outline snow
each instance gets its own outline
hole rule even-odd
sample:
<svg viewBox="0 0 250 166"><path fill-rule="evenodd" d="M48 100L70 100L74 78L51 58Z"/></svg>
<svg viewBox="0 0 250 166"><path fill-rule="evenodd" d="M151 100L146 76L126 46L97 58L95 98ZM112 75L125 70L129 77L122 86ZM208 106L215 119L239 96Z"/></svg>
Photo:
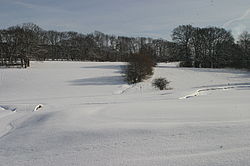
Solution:
<svg viewBox="0 0 250 166"><path fill-rule="evenodd" d="M195 165L210 166L224 166L250 165L250 106L249 102L250 88L250 72L246 71L230 69L202 69L178 68L173 64L159 64L155 69L153 77L145 82L134 85L128 85L124 82L121 72L122 63L106 62L31 62L31 68L25 69L0 69L0 165L10 166L14 165L25 166L34 166L55 165L66 166L71 165L106 166L139 166L166 165L191 166ZM165 76L170 82L171 90L159 91L151 86L152 79ZM41 104L41 109L34 111Z"/></svg>

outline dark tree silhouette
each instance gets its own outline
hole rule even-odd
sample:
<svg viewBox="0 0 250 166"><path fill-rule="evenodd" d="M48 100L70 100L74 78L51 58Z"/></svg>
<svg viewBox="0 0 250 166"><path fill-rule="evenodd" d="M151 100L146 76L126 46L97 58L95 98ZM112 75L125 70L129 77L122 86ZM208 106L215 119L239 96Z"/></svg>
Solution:
<svg viewBox="0 0 250 166"><path fill-rule="evenodd" d="M152 59L148 56L141 52L139 53L133 54L129 56L127 68L126 66L124 74L125 72L126 81L130 84L132 84L137 83L149 78L153 73L153 69L154 63Z"/></svg>

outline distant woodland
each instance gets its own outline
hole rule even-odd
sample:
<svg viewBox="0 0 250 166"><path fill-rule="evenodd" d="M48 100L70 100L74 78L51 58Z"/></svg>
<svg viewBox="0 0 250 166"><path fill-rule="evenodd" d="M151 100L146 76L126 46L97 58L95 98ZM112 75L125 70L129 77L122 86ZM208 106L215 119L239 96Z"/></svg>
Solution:
<svg viewBox="0 0 250 166"><path fill-rule="evenodd" d="M32 23L24 23L24 24L11 27L4 29L0 29L0 66L14 66L29 67L29 60L43 61L47 60L88 61L112 61L127 62L132 55L143 52L156 62L162 62L181 61L180 65L184 67L221 68L225 67L244 68L250 68L250 34L247 32L243 32L236 41L230 31L228 31L222 28L214 27L201 28L188 25L181 25L175 28L172 32L172 41L142 37L130 37L109 35L96 31L90 34L83 34L71 31L66 32L50 31L44 30L38 26Z"/></svg>

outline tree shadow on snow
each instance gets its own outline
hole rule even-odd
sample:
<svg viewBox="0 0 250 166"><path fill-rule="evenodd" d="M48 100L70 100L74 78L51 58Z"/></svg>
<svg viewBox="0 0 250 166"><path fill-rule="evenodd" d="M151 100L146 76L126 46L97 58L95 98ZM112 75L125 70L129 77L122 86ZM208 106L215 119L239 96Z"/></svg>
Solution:
<svg viewBox="0 0 250 166"><path fill-rule="evenodd" d="M126 65L99 65L95 66L85 66L80 68L89 69L111 69L116 70L120 70Z"/></svg>
<svg viewBox="0 0 250 166"><path fill-rule="evenodd" d="M177 66L176 65L170 66L169 66L157 65L156 68L163 69L172 69L181 68Z"/></svg>
<svg viewBox="0 0 250 166"><path fill-rule="evenodd" d="M124 78L121 76L106 76L104 77L98 77L90 78L78 79L70 81L69 81L72 86L81 86L94 85L98 86L103 85L120 85L124 84Z"/></svg>
<svg viewBox="0 0 250 166"><path fill-rule="evenodd" d="M123 74L124 72L124 68L125 70L126 65L99 65L95 66L85 66L80 68L87 69L103 69L107 70L105 69L110 70L114 70L113 74L114 73L116 73Z"/></svg>

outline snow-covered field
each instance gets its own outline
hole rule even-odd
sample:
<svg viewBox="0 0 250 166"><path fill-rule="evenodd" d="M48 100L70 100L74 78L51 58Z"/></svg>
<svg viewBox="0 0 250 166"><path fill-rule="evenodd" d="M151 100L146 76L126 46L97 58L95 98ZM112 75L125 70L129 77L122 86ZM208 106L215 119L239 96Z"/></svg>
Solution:
<svg viewBox="0 0 250 166"><path fill-rule="evenodd" d="M0 165L7 166L67 166L71 165L88 166L156 166L160 165L193 166L245 166L250 165L250 72L230 69L204 69L176 68L174 64L161 64L156 68L153 78L134 86L127 86L121 75L121 67L124 63L66 62L33 62L29 69L0 69ZM173 90L159 91L151 87L151 79L162 76L171 81L170 86Z"/></svg>

